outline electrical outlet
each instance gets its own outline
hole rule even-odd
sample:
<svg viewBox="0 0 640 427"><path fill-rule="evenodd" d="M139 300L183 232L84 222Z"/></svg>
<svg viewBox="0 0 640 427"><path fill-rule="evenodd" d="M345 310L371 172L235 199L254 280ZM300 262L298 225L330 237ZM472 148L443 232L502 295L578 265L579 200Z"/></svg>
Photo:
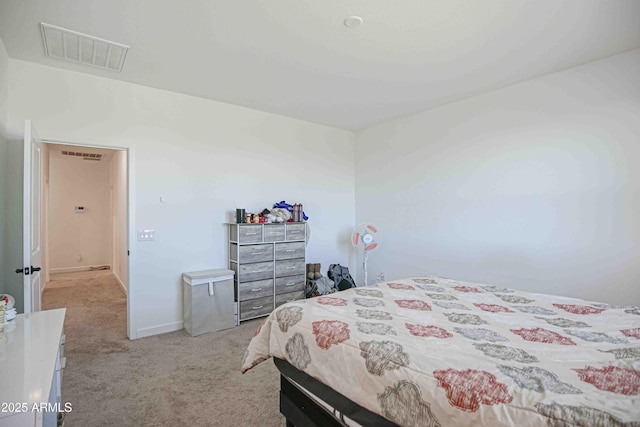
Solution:
<svg viewBox="0 0 640 427"><path fill-rule="evenodd" d="M155 230L153 229L144 229L142 230L138 230L138 241L154 241L155 239Z"/></svg>

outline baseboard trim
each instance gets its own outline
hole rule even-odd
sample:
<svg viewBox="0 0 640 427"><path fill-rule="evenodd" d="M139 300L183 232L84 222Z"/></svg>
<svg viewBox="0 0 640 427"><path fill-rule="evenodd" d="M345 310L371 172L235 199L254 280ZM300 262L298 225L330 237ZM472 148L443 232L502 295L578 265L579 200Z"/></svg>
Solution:
<svg viewBox="0 0 640 427"><path fill-rule="evenodd" d="M61 273L73 272L86 271L91 271L92 268L95 268L102 267L109 264L100 264L98 265L84 266L78 267L56 268L52 268L49 270L50 274Z"/></svg>
<svg viewBox="0 0 640 427"><path fill-rule="evenodd" d="M138 329L136 332L136 339L165 333L172 332L180 330L184 328L184 321L179 321L156 326L147 328Z"/></svg>
<svg viewBox="0 0 640 427"><path fill-rule="evenodd" d="M126 286L124 284L117 274L116 275L115 271L111 273L115 279L118 283L122 289L125 295L129 294L128 293Z"/></svg>

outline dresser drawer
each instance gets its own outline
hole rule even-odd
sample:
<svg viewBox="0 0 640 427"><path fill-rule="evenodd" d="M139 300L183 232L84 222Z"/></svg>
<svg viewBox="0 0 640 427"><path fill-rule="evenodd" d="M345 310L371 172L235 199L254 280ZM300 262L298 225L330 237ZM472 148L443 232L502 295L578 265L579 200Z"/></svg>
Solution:
<svg viewBox="0 0 640 427"><path fill-rule="evenodd" d="M293 292L277 295L276 295L275 299L275 303L276 307L277 307L285 303L305 298L305 294L304 291L295 291L297 292Z"/></svg>
<svg viewBox="0 0 640 427"><path fill-rule="evenodd" d="M275 267L276 277L292 276L295 275L305 274L305 258L300 258L298 259L281 261L277 261Z"/></svg>
<svg viewBox="0 0 640 427"><path fill-rule="evenodd" d="M275 284L275 294L281 294L304 290L306 279L305 275L298 275L296 276L292 276L282 277L276 278Z"/></svg>
<svg viewBox="0 0 640 427"><path fill-rule="evenodd" d="M264 224L264 241L266 242L285 241L285 224Z"/></svg>
<svg viewBox="0 0 640 427"><path fill-rule="evenodd" d="M238 239L238 243L257 243L262 242L262 225L258 224L254 225L243 225L239 226Z"/></svg>
<svg viewBox="0 0 640 427"><path fill-rule="evenodd" d="M262 263L244 264L240 264L239 268L237 268L237 279L239 283L249 282L259 280L265 279L269 279L273 278L273 274L274 262L260 262Z"/></svg>
<svg viewBox="0 0 640 427"><path fill-rule="evenodd" d="M242 320L269 314L273 310L274 306L274 297L272 296L261 298L240 302L240 319Z"/></svg>
<svg viewBox="0 0 640 427"><path fill-rule="evenodd" d="M251 245L239 246L236 244L230 243L230 259L242 263L250 263L272 261L273 259L273 245L270 244L266 245Z"/></svg>
<svg viewBox="0 0 640 427"><path fill-rule="evenodd" d="M305 240L305 235L306 223L286 223L286 240Z"/></svg>
<svg viewBox="0 0 640 427"><path fill-rule="evenodd" d="M274 282L272 278L267 280L263 280L241 283L239 283L238 288L238 293L240 301L242 301L259 298L263 297L272 296L274 291Z"/></svg>
<svg viewBox="0 0 640 427"><path fill-rule="evenodd" d="M296 242L292 243L275 243L275 254L276 260L292 259L297 258L303 258L305 255L305 242Z"/></svg>

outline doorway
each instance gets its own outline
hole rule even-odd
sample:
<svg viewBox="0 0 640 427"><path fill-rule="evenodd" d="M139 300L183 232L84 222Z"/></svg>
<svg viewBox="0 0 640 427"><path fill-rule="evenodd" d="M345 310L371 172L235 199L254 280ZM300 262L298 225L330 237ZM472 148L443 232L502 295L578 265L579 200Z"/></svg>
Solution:
<svg viewBox="0 0 640 427"><path fill-rule="evenodd" d="M118 305L118 317L129 320L127 310L129 295L128 220L128 150L89 146L42 142L42 212L43 286L41 294L43 308L53 308L74 297L76 302L82 293L89 295L100 287L108 286L115 293L121 293L125 303ZM126 324L121 333L128 336ZM66 296L61 298L63 288Z"/></svg>

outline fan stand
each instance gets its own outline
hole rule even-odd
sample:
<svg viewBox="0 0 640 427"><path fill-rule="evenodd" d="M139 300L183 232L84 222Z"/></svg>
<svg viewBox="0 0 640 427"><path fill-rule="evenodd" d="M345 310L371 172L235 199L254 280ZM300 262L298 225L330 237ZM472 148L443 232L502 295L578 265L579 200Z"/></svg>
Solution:
<svg viewBox="0 0 640 427"><path fill-rule="evenodd" d="M364 286L367 286L368 281L367 276L367 264L368 252L369 251L365 250L363 256L363 263L364 281Z"/></svg>
<svg viewBox="0 0 640 427"><path fill-rule="evenodd" d="M368 252L367 247L374 241L373 237L370 234L366 233L362 236L362 241L364 245L363 256L363 260L364 282L364 286L367 286L368 282L367 277L367 264Z"/></svg>

